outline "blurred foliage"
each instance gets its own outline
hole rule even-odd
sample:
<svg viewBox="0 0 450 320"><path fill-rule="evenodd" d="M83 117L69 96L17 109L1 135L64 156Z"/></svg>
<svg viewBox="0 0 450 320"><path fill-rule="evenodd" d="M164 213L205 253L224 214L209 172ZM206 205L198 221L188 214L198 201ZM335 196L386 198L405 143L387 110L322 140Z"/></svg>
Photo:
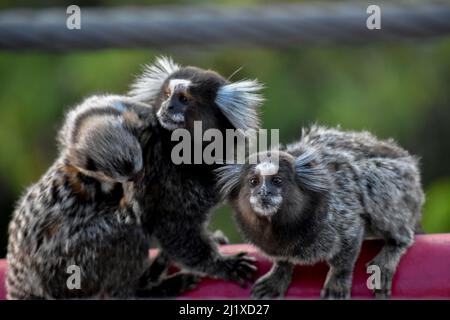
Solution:
<svg viewBox="0 0 450 320"><path fill-rule="evenodd" d="M450 203L449 199L450 191L450 179L445 179L443 180L439 180L432 184L427 190L427 201L425 205L425 214L423 218L423 226L425 230L431 230L439 232L444 232L449 231L450 221Z"/></svg>
<svg viewBox="0 0 450 320"><path fill-rule="evenodd" d="M125 93L134 77L140 73L142 64L151 62L157 54L171 55L177 62L215 69L227 77L240 67L244 67L232 79L257 78L268 85L265 91L267 102L262 111L264 128L280 128L280 141L286 143L298 138L302 127L315 122L354 130L367 129L382 138L392 137L409 150L421 157L424 184L427 195L423 225L426 232L450 232L450 109L450 38L438 40L417 42L408 44L377 44L366 46L305 47L285 50L224 48L206 51L191 49L165 51L131 50L78 51L64 54L31 52L27 53L0 52L0 257L4 255L6 244L6 227L14 204L26 186L39 178L57 155L55 137L65 111L88 95L101 92ZM222 229L234 243L241 240L231 219L231 211L227 205L218 209L212 220L212 228ZM30 2L3 1L0 7L29 5ZM96 5L117 5L119 0L89 2ZM154 3L166 3L163 1L135 1L135 4ZM42 1L46 5L57 5L56 1ZM193 3L197 1L177 1L181 3ZM228 4L236 4L236 1L224 1Z"/></svg>

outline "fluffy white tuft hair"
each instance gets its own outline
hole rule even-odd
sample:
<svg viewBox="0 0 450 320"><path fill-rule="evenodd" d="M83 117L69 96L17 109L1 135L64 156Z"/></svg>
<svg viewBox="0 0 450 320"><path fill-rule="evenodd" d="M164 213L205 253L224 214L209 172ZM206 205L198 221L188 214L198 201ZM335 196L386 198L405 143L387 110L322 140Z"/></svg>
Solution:
<svg viewBox="0 0 450 320"><path fill-rule="evenodd" d="M300 184L307 189L319 193L323 193L329 191L332 183L332 180L326 168L321 161L320 157L317 151L313 148L307 148L303 154L296 158L295 163L295 168L296 174Z"/></svg>
<svg viewBox="0 0 450 320"><path fill-rule="evenodd" d="M260 125L257 109L264 101L263 97L258 91L262 90L264 86L256 80L242 80L236 82L224 85L219 88L215 101L224 114L236 129L248 130L249 129L258 129Z"/></svg>
<svg viewBox="0 0 450 320"><path fill-rule="evenodd" d="M239 184L240 180L241 172L242 165L236 164L229 164L231 165L226 165L219 168L214 171L217 176L217 185L219 188L222 199L227 199Z"/></svg>
<svg viewBox="0 0 450 320"><path fill-rule="evenodd" d="M173 62L173 61L170 57L162 56L158 57L154 63L146 66L142 75L137 78L135 82L131 85L131 89L128 94L135 100L143 102L153 102L153 101L160 90L162 85L167 78L173 73L181 68L181 66Z"/></svg>

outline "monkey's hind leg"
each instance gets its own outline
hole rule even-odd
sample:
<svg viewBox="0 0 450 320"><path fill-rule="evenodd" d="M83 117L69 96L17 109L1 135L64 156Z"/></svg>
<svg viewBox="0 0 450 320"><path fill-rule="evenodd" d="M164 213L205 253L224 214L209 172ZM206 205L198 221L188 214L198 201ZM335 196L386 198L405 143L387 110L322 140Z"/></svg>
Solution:
<svg viewBox="0 0 450 320"><path fill-rule="evenodd" d="M276 261L273 265L271 270L263 276L256 281L252 288L251 294L252 298L256 299L273 298L279 298L283 297L289 286L291 282L292 273L294 266L292 263L285 261Z"/></svg>
<svg viewBox="0 0 450 320"><path fill-rule="evenodd" d="M144 273L141 277L139 283L140 287L142 288L153 283L153 284L158 282L160 278L166 275L171 263L170 258L165 252L164 250L160 250L160 251L150 266ZM221 230L217 230L211 233L212 240L219 245L224 245L229 244L229 239Z"/></svg>
<svg viewBox="0 0 450 320"><path fill-rule="evenodd" d="M347 239L339 252L331 259L327 261L330 268L323 288L321 292L321 299L349 299L351 295L352 282L354 266L360 251L363 238L363 229L360 233L358 236L351 239Z"/></svg>
<svg viewBox="0 0 450 320"><path fill-rule="evenodd" d="M196 287L200 280L199 276L194 274L183 272L179 272L173 275L167 276L167 272L170 265L170 258L161 250L154 260L141 277L139 281L139 287L136 293L137 298L164 298L175 297Z"/></svg>
<svg viewBox="0 0 450 320"><path fill-rule="evenodd" d="M166 275L170 264L170 258L166 255L164 251L160 251L151 264L142 275L139 280L139 287L144 288L150 285L158 282L162 277Z"/></svg>
<svg viewBox="0 0 450 320"><path fill-rule="evenodd" d="M158 283L149 285L148 287L138 289L136 293L138 298L166 298L175 297L185 292L193 289L197 286L200 281L201 277L197 275L190 273L179 272L169 276L162 278Z"/></svg>
<svg viewBox="0 0 450 320"><path fill-rule="evenodd" d="M376 298L380 299L389 298L391 295L392 285L392 281L396 270L402 256L411 245L413 242L414 232L405 228L403 230L389 235L385 240L385 245L376 257L366 265L374 265L380 267L380 286L373 289Z"/></svg>

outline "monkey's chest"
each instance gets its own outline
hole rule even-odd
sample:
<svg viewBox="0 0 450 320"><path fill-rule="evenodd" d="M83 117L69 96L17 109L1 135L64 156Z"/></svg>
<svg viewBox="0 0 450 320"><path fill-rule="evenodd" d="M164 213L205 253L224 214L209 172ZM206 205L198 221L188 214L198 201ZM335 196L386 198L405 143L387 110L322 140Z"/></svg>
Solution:
<svg viewBox="0 0 450 320"><path fill-rule="evenodd" d="M290 242L286 240L276 227L267 219L255 217L252 213L248 214L244 212L239 212L236 217L241 230L242 230L246 239L270 256L282 256L291 255L291 248Z"/></svg>
<svg viewBox="0 0 450 320"><path fill-rule="evenodd" d="M135 184L136 197L142 206L145 221L147 226L153 226L175 220L181 221L184 217L188 217L192 219L200 220L204 219L212 207L218 203L219 197L215 189L215 181L213 172L213 168L201 165L175 165L171 158L171 152L170 143L164 140L156 139L146 153L146 158L145 171L142 180Z"/></svg>
<svg viewBox="0 0 450 320"><path fill-rule="evenodd" d="M265 218L260 218L251 213L239 212L236 216L239 227L243 232L245 238L266 254L275 258L283 258L309 264L319 261L322 257L326 256L330 248L326 244L319 245L314 236L310 237L306 237L304 232L298 226L292 225L279 225Z"/></svg>
<svg viewBox="0 0 450 320"><path fill-rule="evenodd" d="M144 210L146 214L153 215L172 213L194 215L202 215L208 211L218 203L219 198L216 192L214 192L214 179L210 178L208 170L202 174L197 168L179 167L170 163L166 163L157 170L153 170L150 174L146 175L144 182L140 187L141 200L144 204Z"/></svg>

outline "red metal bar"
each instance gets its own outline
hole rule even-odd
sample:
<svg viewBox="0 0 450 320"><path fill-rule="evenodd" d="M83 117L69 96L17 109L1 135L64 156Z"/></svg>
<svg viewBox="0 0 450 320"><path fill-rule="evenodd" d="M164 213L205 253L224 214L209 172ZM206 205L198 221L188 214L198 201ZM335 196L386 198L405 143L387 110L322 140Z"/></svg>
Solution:
<svg viewBox="0 0 450 320"><path fill-rule="evenodd" d="M432 235L422 235L416 236L416 241L401 260L393 282L393 298L420 298L424 299L437 298L450 299L450 234L436 234ZM328 267L324 263L311 266L299 266L295 269L292 283L285 298L296 299L315 299L319 297L320 291L325 279ZM212 299L216 298L239 299L249 299L250 288L244 289L233 283L212 279L204 279L197 288L185 294L180 298L191 299ZM365 241L355 268L352 293L352 297L365 299L373 297L366 285L367 278L371 275L366 273L365 264L376 255L383 244L379 241ZM271 263L253 247L248 245L230 245L221 247L223 253L230 254L242 251L247 251L258 259L258 277L270 269ZM0 299L5 299L4 279L6 268L6 260L0 260Z"/></svg>

